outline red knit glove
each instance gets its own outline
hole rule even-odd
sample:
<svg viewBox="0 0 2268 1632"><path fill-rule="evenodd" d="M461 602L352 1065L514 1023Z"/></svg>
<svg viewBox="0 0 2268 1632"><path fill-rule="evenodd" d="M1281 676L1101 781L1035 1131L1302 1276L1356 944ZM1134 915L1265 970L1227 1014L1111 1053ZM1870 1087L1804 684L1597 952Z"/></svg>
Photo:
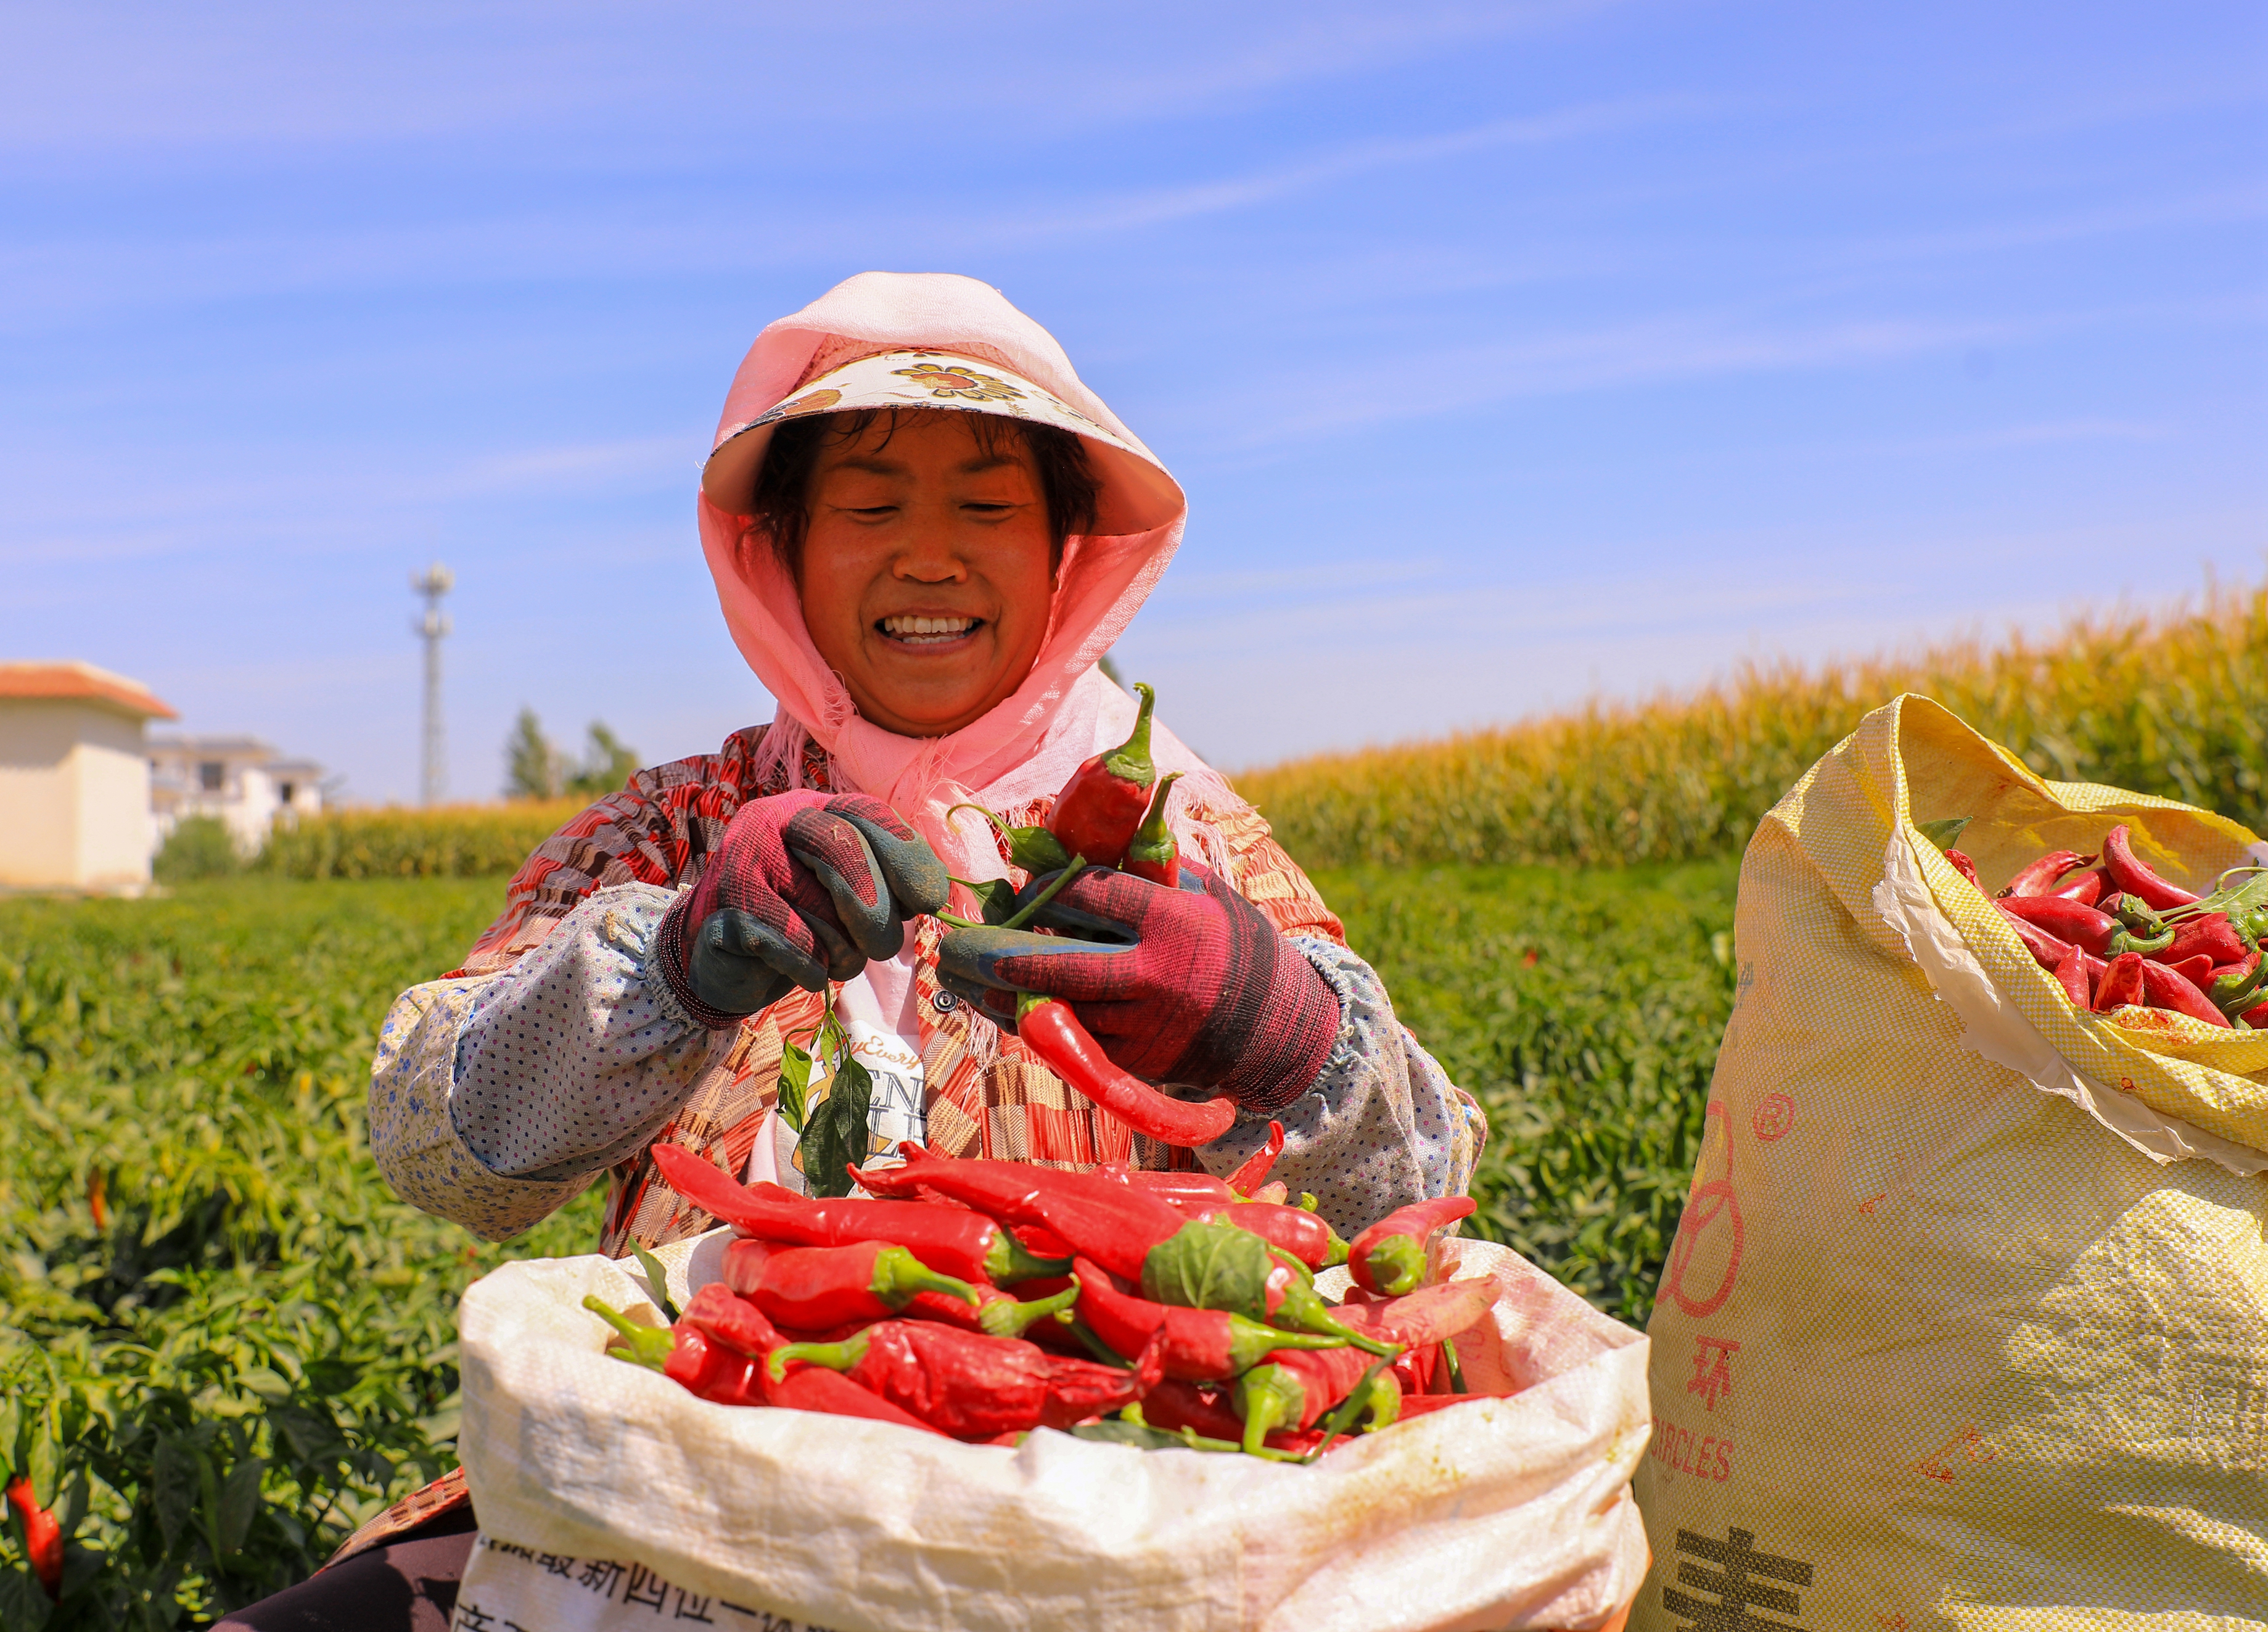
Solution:
<svg viewBox="0 0 2268 1632"><path fill-rule="evenodd" d="M1150 1081L1212 1089L1252 1111L1280 1109L1309 1088L1335 1045L1341 1019L1336 995L1313 967L1260 912L1220 878L1183 859L1178 889L1108 869L1081 873L1041 911L1036 922L1064 932L1053 936L990 928L952 931L939 943L939 971L946 986L999 1023L1012 1026L1013 993L1032 991L1066 1000L1116 1064Z"/></svg>
<svg viewBox="0 0 2268 1632"><path fill-rule="evenodd" d="M897 956L906 918L941 908L950 890L944 867L927 846L887 805L870 797L800 791L752 801L732 817L694 888L681 894L662 919L656 949L663 979L688 1013L705 1026L719 1029L771 1005L795 986L814 992L857 975L868 959Z"/></svg>

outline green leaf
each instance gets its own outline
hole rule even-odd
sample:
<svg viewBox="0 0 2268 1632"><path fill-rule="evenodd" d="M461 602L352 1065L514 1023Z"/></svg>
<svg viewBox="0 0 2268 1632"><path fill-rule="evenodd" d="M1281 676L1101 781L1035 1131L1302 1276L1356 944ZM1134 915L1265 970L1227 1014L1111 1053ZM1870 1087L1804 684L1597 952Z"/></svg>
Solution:
<svg viewBox="0 0 2268 1632"><path fill-rule="evenodd" d="M1955 844L1972 819L1970 816L1940 819L1916 824L1918 832L1941 851L1948 849Z"/></svg>
<svg viewBox="0 0 2268 1632"><path fill-rule="evenodd" d="M199 1501L204 1459L202 1452L176 1435L162 1435L158 1439L150 1488L150 1495L167 1553L177 1551L190 1525Z"/></svg>
<svg viewBox="0 0 2268 1632"><path fill-rule="evenodd" d="M1266 1318L1266 1282L1276 1264L1266 1242L1256 1234L1231 1226L1193 1222L1183 1225L1172 1237L1151 1249L1144 1260L1142 1283L1145 1296L1154 1302L1185 1307L1226 1311L1263 1321Z"/></svg>
<svg viewBox="0 0 2268 1632"><path fill-rule="evenodd" d="M846 1195L854 1184L846 1170L848 1164L863 1162L870 1152L868 1113L873 1087L866 1067L854 1057L843 1056L826 1097L811 1113L802 1134L801 1149L806 1185L814 1196L831 1197Z"/></svg>
<svg viewBox="0 0 2268 1632"><path fill-rule="evenodd" d="M806 1110L806 1095L813 1065L812 1054L799 1046L791 1044L784 1045L777 1083L777 1104L782 1118L799 1135L803 1130Z"/></svg>
<svg viewBox="0 0 2268 1632"><path fill-rule="evenodd" d="M632 1250L648 1278L650 1292L656 1304L663 1312L667 1321L674 1324L681 1318L681 1312L670 1297L666 1271L650 1252L641 1244L632 1242Z"/></svg>
<svg viewBox="0 0 2268 1632"><path fill-rule="evenodd" d="M247 1458L238 1463L220 1487L215 1505L214 1533L221 1555L232 1555L241 1548L258 1510L264 1463L257 1458Z"/></svg>

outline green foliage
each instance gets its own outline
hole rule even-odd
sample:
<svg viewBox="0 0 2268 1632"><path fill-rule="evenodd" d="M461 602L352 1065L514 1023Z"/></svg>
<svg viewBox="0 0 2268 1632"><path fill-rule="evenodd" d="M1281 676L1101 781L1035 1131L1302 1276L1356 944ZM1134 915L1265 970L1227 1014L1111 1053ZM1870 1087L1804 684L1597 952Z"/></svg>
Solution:
<svg viewBox="0 0 2268 1632"><path fill-rule="evenodd" d="M169 885L196 880L228 876L242 870L245 864L224 821L211 815L195 815L180 819L152 860L152 875L158 882Z"/></svg>
<svg viewBox="0 0 2268 1632"><path fill-rule="evenodd" d="M522 706L505 745L506 775L505 797L514 800L556 800L564 793L567 767L563 753L543 734L539 718L532 707Z"/></svg>
<svg viewBox="0 0 2268 1632"><path fill-rule="evenodd" d="M589 799L619 790L639 767L637 750L621 741L602 721L593 720L588 727L585 753L579 762L571 760L548 739L534 710L524 705L506 742L506 798L515 800L553 800L570 794Z"/></svg>
<svg viewBox="0 0 2268 1632"><path fill-rule="evenodd" d="M586 748L582 760L567 780L564 791L593 799L621 789L641 764L637 750L621 742L603 722L593 720L588 727Z"/></svg>
<svg viewBox="0 0 2268 1632"><path fill-rule="evenodd" d="M1492 1132L1473 1190L1481 1205L1467 1231L1506 1243L1617 1318L1644 1326L1697 1152L1709 1080L1734 991L1731 930L1738 867L1730 858L1683 868L1579 872L1553 868L1367 869L1322 875L1315 880L1346 925L1351 944L1381 972L1402 1020L1487 1111Z"/></svg>
<svg viewBox="0 0 2268 1632"><path fill-rule="evenodd" d="M1748 670L1728 685L1636 706L1605 706L1440 742L1307 759L1239 777L1240 790L1263 808L1285 846L1308 865L1678 861L1738 852L1764 810L1867 713L1904 690L1927 694L2051 778L2128 786L2212 809L2258 831L2268 816L2268 589L2213 591L2202 604L2161 618L2117 615L2080 620L2041 644L1967 645L1810 671L1790 666Z"/></svg>
<svg viewBox="0 0 2268 1632"><path fill-rule="evenodd" d="M452 1465L455 1414L454 1303L463 1285L507 1257L588 1251L600 1197L591 1193L507 1250L492 1248L396 1200L366 1154L363 1104L377 1025L396 992L453 964L497 904L494 884L302 883L255 877L184 888L166 901L0 901L0 1222L11 1247L0 1262L0 1451L70 1524L64 1600L49 1619L11 1525L0 1542L0 1614L8 1628L161 1628L210 1618L306 1577L362 1518Z"/></svg>
<svg viewBox="0 0 2268 1632"><path fill-rule="evenodd" d="M513 873L539 844L586 805L580 798L556 801L328 811L275 830L254 866L255 871L300 879L491 878ZM502 900L491 887L486 897L498 908Z"/></svg>

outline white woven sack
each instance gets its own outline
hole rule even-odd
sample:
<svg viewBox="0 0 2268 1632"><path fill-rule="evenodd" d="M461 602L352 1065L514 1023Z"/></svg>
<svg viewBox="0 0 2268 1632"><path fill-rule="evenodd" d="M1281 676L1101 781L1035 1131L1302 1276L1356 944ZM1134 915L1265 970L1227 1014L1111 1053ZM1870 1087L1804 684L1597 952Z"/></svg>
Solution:
<svg viewBox="0 0 2268 1632"><path fill-rule="evenodd" d="M460 1589L458 1625L579 1629L669 1622L878 1632L1079 1627L1085 1632L1369 1632L1597 1628L1631 1598L1646 1569L1647 1547L1628 1484L1648 1436L1647 1343L1501 1246L1453 1240L1454 1274L1496 1281L1492 1315L1457 1340L1469 1384L1486 1398L1366 1437L1307 1468L1187 1451L1146 1451L1040 1430L1015 1449L969 1446L880 1422L714 1405L603 1354L606 1329L578 1304L591 1292L618 1307L646 1301L645 1283L602 1257L512 1263L469 1288L460 1312L464 1407L460 1447L484 1538ZM674 1297L719 1277L721 1230L666 1253Z"/></svg>

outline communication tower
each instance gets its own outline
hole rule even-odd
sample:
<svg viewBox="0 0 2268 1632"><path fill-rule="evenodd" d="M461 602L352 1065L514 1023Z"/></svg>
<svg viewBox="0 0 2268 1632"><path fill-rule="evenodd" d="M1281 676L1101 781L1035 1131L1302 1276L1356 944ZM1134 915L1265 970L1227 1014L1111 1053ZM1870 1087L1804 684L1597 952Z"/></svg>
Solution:
<svg viewBox="0 0 2268 1632"><path fill-rule="evenodd" d="M424 598L427 609L411 627L423 640L424 656L423 727L422 802L429 807L444 801L446 791L446 734L442 709L442 642L451 630L450 620L441 609L442 600L453 587L453 574L438 560L410 580L413 591Z"/></svg>

